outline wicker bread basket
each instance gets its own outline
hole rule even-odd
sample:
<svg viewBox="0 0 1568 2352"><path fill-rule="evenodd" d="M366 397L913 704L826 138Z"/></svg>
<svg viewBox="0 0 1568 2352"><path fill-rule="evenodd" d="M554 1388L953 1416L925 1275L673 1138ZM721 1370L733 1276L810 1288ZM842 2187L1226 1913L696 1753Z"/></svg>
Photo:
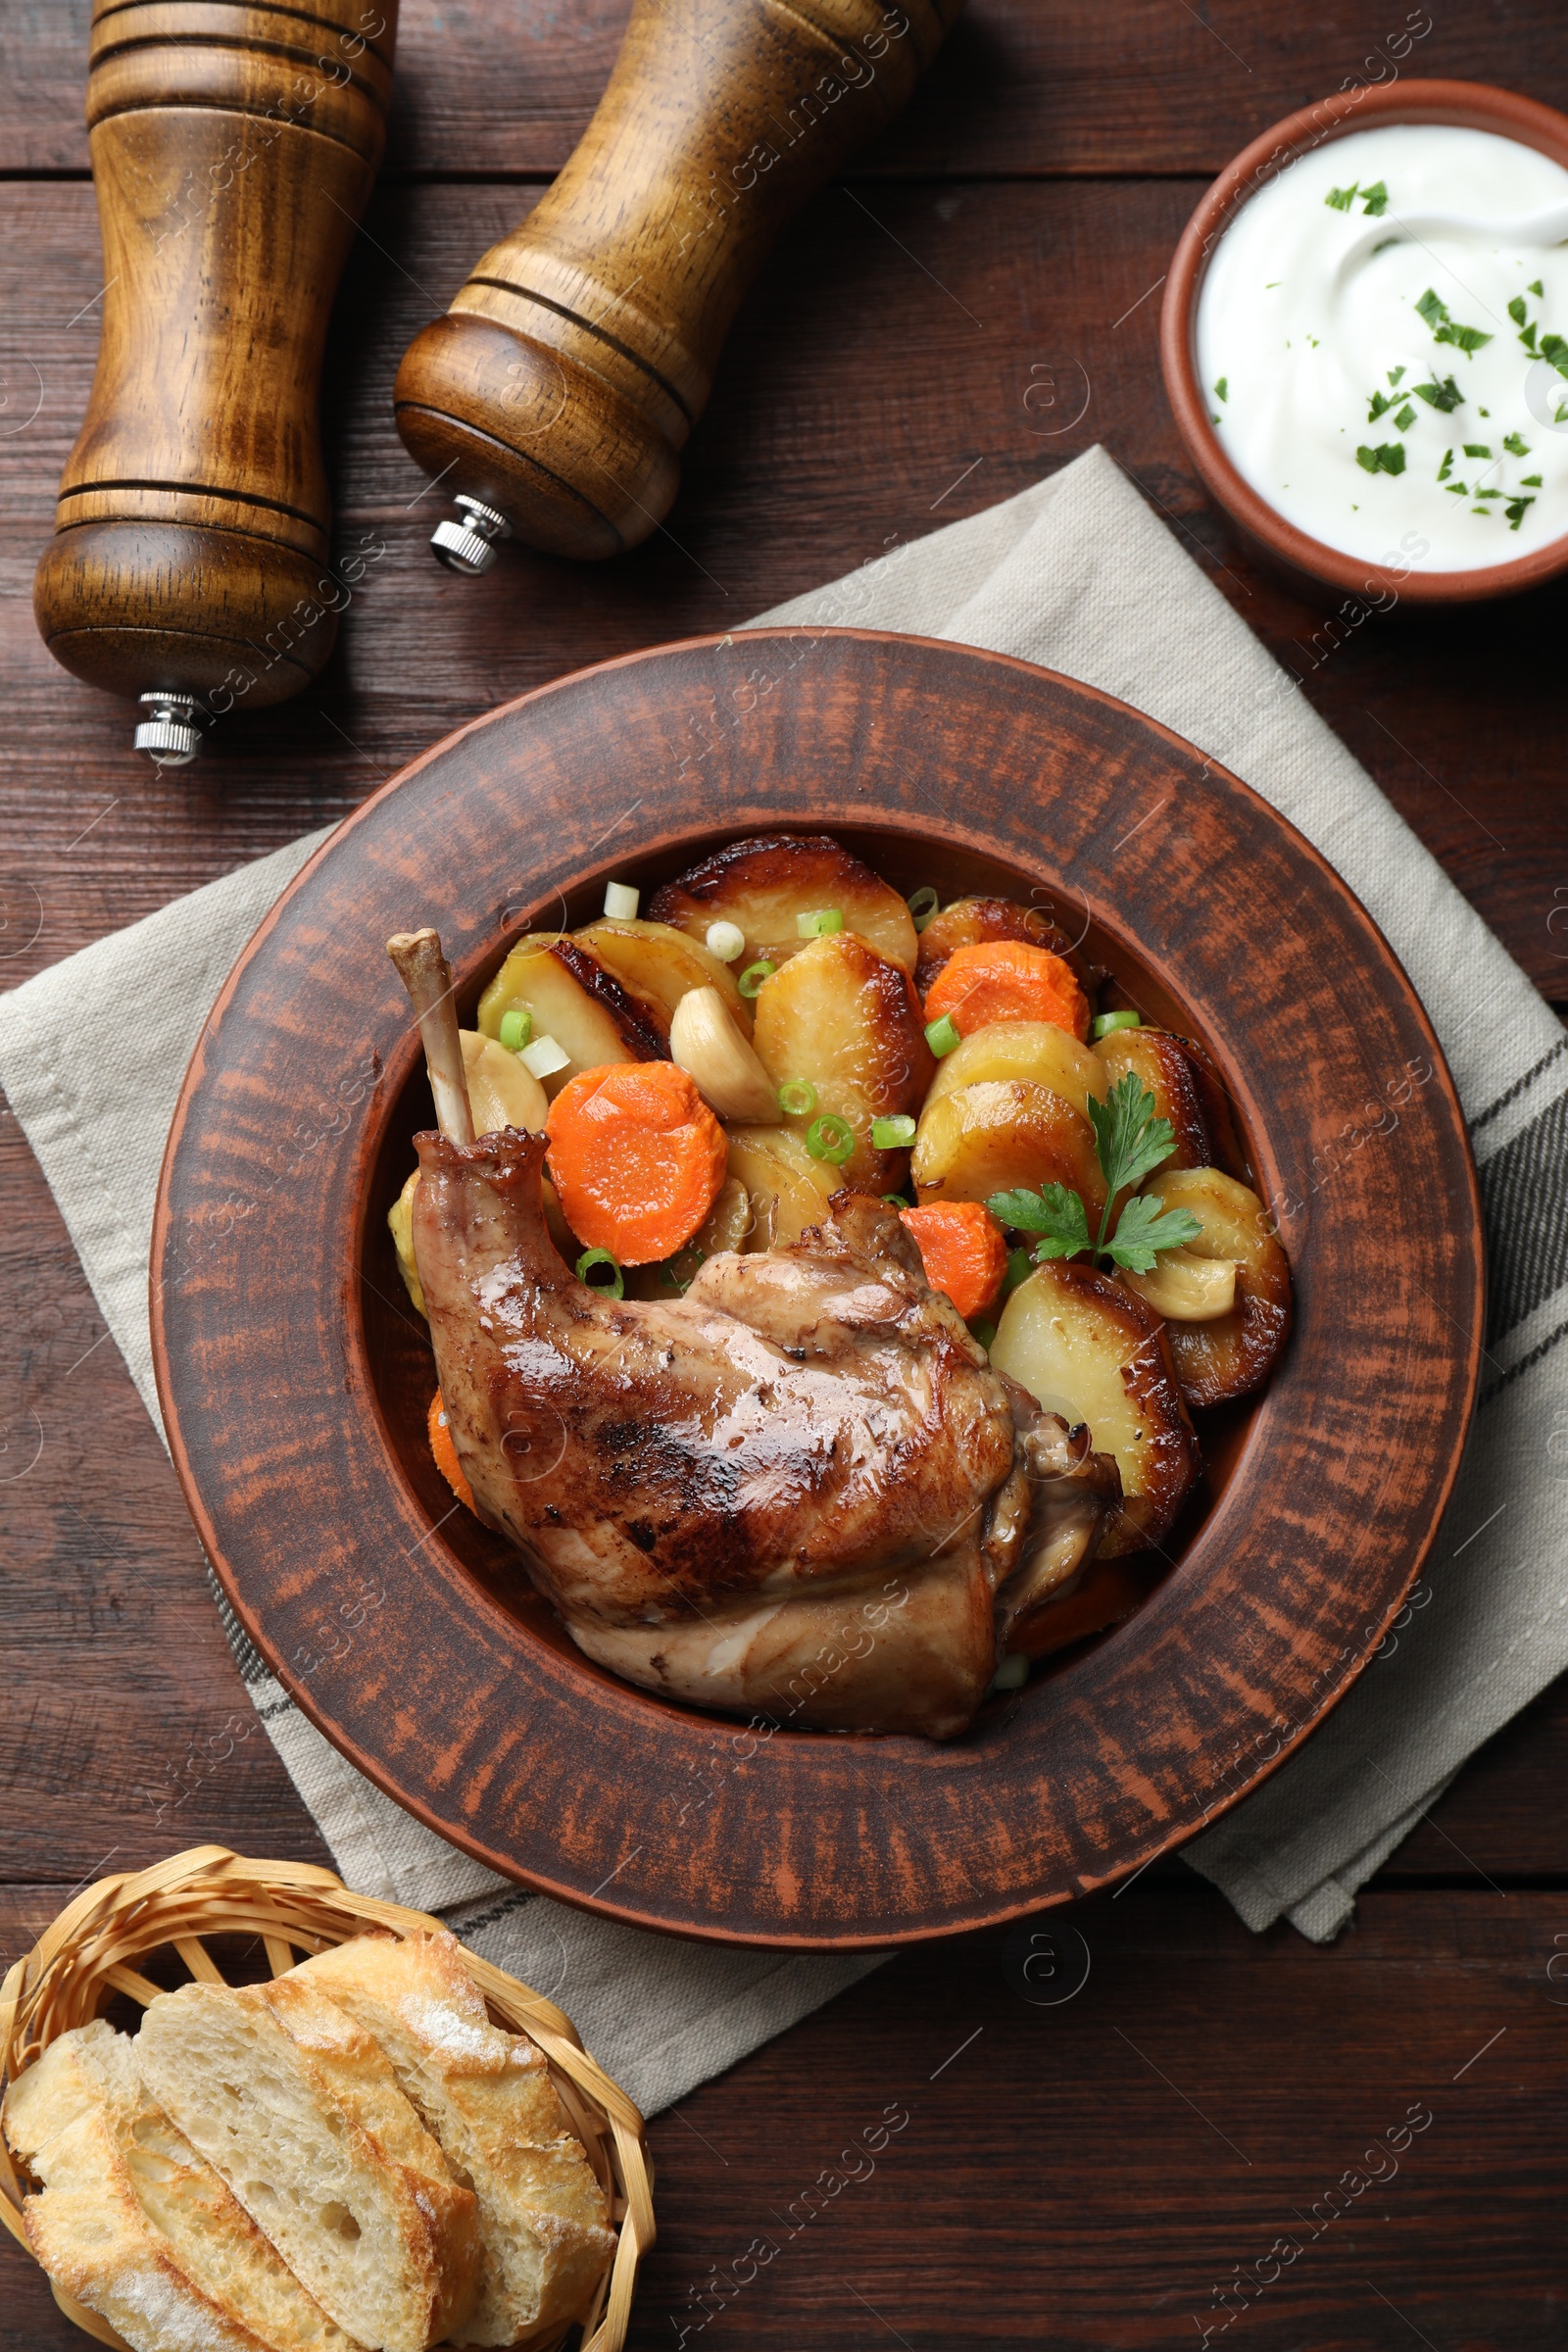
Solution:
<svg viewBox="0 0 1568 2352"><path fill-rule="evenodd" d="M245 1859L216 1845L184 1851L140 1874L105 1878L74 1898L30 1952L8 1972L0 1991L0 2066L7 2083L37 2059L55 2037L99 2016L117 1993L144 2007L160 1992L136 1965L171 1948L190 1978L212 1983L225 1982L203 1938L238 1936L261 1942L274 1978L307 1957L370 1931L405 1936L442 1928L443 1921L350 1891L332 1872L315 1866ZM581 2352L622 2352L639 2260L655 2239L649 2162L642 2116L584 2051L569 2020L554 2004L469 1951L466 1965L499 2024L529 2034L546 2056L556 2089L607 2194L617 2249L581 2328ZM0 2142L0 2219L24 2247L21 2205L27 2186ZM56 2301L77 2327L103 2344L127 2350L115 2330L54 2284ZM575 2323L527 2339L531 2352L552 2352L572 2334Z"/></svg>

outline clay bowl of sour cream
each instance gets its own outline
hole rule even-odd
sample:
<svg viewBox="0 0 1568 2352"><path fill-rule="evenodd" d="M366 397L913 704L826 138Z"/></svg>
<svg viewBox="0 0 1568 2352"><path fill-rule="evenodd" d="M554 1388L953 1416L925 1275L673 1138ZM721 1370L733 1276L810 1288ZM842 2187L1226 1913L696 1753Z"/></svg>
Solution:
<svg viewBox="0 0 1568 2352"><path fill-rule="evenodd" d="M1307 594L1388 592L1411 604L1459 603L1520 592L1568 570L1568 117L1525 97L1483 84L1417 80L1341 92L1285 120L1250 145L1211 185L1183 235L1168 276L1160 329L1163 377L1181 435L1206 490L1262 561Z"/></svg>

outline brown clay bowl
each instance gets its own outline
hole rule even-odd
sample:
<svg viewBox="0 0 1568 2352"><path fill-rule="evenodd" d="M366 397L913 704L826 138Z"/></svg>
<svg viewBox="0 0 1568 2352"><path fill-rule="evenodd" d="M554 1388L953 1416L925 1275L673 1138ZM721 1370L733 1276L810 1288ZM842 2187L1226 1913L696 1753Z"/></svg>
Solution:
<svg viewBox="0 0 1568 2352"><path fill-rule="evenodd" d="M1537 150L1568 169L1568 116L1517 93L1478 82L1416 79L1348 88L1297 112L1258 136L1214 179L1182 234L1167 277L1161 315L1160 351L1165 389L1185 447L1208 494L1259 562L1315 604L1335 595L1377 596L1389 590L1407 605L1452 605L1509 596L1540 585L1568 569L1568 535L1510 562L1457 571L1426 572L1403 565L1393 569L1328 547L1287 520L1238 472L1213 428L1195 364L1198 300L1210 256L1232 218L1256 190L1304 153L1319 145L1382 122L1435 123L1491 131Z"/></svg>
<svg viewBox="0 0 1568 2352"><path fill-rule="evenodd" d="M208 1556L262 1655L327 1738L415 1815L501 1873L624 1921L723 1940L808 1948L876 1947L1000 1921L1096 1888L1191 1836L1288 1754L1355 1678L1420 1568L1453 1481L1477 1382L1484 1270L1476 1185L1459 1109L1432 1029L1387 943L1318 854L1248 788L1132 709L1049 671L954 645L854 631L768 631L668 647L578 674L507 706L437 746L350 817L284 894L232 972L192 1061L164 1163L151 1264L155 1353L172 1451ZM1296 1271L1298 1325L1269 1389L1206 1435L1209 1490L1152 1565L1145 1605L1111 1635L1065 1652L955 1744L760 1731L661 1702L583 1660L503 1544L452 1503L423 1441L434 1360L401 1288L383 1219L432 1109L407 1006L382 943L424 920L443 933L465 1015L521 930L588 918L612 876L649 885L737 833L781 825L833 830L903 889L991 887L1047 902L1151 1013L1196 1031L1216 1058Z"/></svg>

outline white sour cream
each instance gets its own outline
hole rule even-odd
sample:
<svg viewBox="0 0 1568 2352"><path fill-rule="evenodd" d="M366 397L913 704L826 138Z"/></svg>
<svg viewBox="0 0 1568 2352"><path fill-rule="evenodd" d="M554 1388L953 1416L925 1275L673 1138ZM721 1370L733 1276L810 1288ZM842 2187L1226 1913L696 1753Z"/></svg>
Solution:
<svg viewBox="0 0 1568 2352"><path fill-rule="evenodd" d="M1222 445L1244 478L1289 521L1317 540L1357 559L1438 572L1503 564L1568 533L1568 247L1511 247L1484 234L1403 233L1400 222L1438 214L1496 222L1529 216L1568 198L1568 170L1498 134L1440 125L1390 124L1328 141L1304 155L1245 203L1217 243L1200 290L1196 333L1200 381ZM1358 260L1350 257L1382 225L1390 241Z"/></svg>

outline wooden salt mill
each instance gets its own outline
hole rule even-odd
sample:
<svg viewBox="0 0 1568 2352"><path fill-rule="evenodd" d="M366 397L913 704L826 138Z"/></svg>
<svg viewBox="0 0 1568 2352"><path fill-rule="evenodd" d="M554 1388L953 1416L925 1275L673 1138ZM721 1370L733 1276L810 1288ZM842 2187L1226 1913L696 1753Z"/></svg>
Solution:
<svg viewBox="0 0 1568 2352"><path fill-rule="evenodd" d="M318 442L318 387L331 301L384 144L398 0L310 0L309 10L209 0L94 0L86 110L105 261L101 344L86 418L62 479L55 535L36 571L37 623L55 659L87 683L139 699L145 714L134 741L163 764L182 764L197 753L207 718L285 700L318 673L330 652L347 588L328 570L330 504Z"/></svg>
<svg viewBox="0 0 1568 2352"><path fill-rule="evenodd" d="M494 561L494 541L513 534L548 552L598 559L636 545L663 518L678 487L678 453L708 399L720 347L736 309L777 234L805 202L902 108L959 12L963 0L636 0L610 83L579 146L528 220L482 258L445 316L423 330L406 353L394 386L398 428L413 457L455 495L464 518L440 523L431 544L449 567L479 574Z"/></svg>

